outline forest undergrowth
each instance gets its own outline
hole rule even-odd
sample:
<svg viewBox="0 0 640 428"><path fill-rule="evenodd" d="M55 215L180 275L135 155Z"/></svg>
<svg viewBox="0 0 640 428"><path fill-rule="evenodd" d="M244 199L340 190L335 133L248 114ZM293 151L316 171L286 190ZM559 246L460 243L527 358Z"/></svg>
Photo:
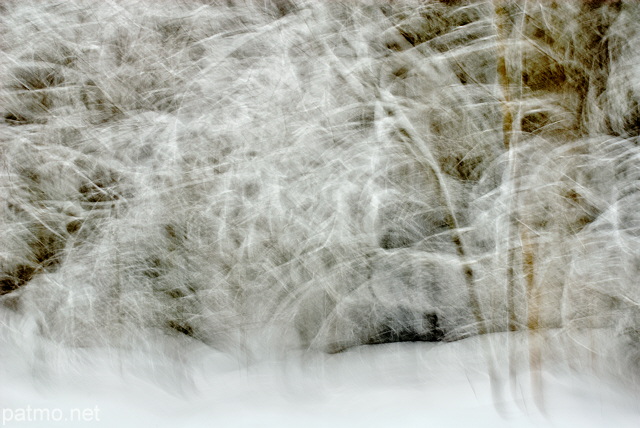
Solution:
<svg viewBox="0 0 640 428"><path fill-rule="evenodd" d="M150 334L184 336L228 353L300 348L336 352L360 345L404 341L451 341L486 333L611 330L593 349L612 348L637 372L640 361L640 149L637 142L640 131L640 4L633 1L326 1L283 0L101 1L8 1L0 3L0 304L3 310L34 318L34 335L75 347L136 347Z"/></svg>

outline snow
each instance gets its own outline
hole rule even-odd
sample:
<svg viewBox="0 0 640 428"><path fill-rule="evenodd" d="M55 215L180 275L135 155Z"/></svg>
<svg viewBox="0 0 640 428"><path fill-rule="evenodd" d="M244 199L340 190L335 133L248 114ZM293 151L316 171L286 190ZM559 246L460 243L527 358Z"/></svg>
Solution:
<svg viewBox="0 0 640 428"><path fill-rule="evenodd" d="M0 354L0 393L5 427L91 426L98 423L103 427L305 426L310 427L449 427L527 427L548 426L565 427L640 427L640 408L639 391L601 368L606 355L580 354L566 346L566 336L554 331L545 334L542 365L539 373L527 367L528 340L526 335L519 333L492 334L451 343L403 343L357 347L338 354L290 352L285 355L243 359L224 354L185 339L160 337L146 352L109 349L71 349L39 339L19 340L29 333L29 323L4 313ZM36 420L35 409L59 409L57 414L69 419L72 409L88 410L88 420ZM31 420L16 421L19 410L31 409ZM509 354L512 358L515 376L509 376ZM172 348L175 357L166 357Z"/></svg>
<svg viewBox="0 0 640 428"><path fill-rule="evenodd" d="M640 216L639 75L640 3L592 2L498 2L251 0L157 2L142 0L13 0L0 3L0 383L0 426L206 427L231 426L441 427L616 426L640 427ZM413 338L466 339L455 342L358 345Z"/></svg>

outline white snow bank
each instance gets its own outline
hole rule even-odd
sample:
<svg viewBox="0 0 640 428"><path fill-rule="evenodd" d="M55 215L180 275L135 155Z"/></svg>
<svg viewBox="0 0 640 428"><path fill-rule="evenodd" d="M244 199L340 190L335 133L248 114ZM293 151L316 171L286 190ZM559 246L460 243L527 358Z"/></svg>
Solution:
<svg viewBox="0 0 640 428"><path fill-rule="evenodd" d="M640 402L637 389L631 388L614 375L616 364L604 353L588 352L584 346L596 334L606 335L605 331L588 333L569 339L567 335L552 331L541 336L542 346L535 348L527 336L517 333L489 335L451 343L407 343L360 347L335 355L295 353L256 361L249 358L243 363L190 341L159 337L146 351L128 352L111 349L65 349L47 342L31 340L28 347L19 342L29 330L29 323L4 313L0 347L0 395L5 427L89 426L98 424L103 427L205 427L301 426L314 427L436 427L459 426L488 427L539 426L598 427L602 426L637 427L640 422ZM529 369L528 356L534 348L539 349L542 361L539 375ZM86 411L86 420L71 419L74 409ZM515 377L509 377L509 354L513 362ZM60 422L52 421L54 416L68 419Z"/></svg>

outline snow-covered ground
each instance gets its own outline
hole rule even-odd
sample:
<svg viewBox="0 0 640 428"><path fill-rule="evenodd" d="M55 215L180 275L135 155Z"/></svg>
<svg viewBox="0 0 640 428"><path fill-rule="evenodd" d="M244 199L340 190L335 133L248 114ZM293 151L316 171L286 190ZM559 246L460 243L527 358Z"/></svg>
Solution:
<svg viewBox="0 0 640 428"><path fill-rule="evenodd" d="M129 352L106 349L65 350L61 346L41 341L18 345L20 336L29 332L29 323L15 318L13 314L4 314L0 347L0 394L5 427L89 426L116 427L253 427L257 426L358 427L486 427L523 427L546 426L571 427L640 427L640 392L616 377L613 361L608 361L605 352L586 352L587 344L597 332L571 338L557 331L546 333L540 351L542 356L541 371L530 371L527 357L533 348L530 337L518 333L495 334L449 343L405 343L358 347L333 355L318 353L240 359L225 355L184 339L160 338L144 352ZM73 411L85 411L84 420L73 419ZM509 376L509 354L516 376Z"/></svg>

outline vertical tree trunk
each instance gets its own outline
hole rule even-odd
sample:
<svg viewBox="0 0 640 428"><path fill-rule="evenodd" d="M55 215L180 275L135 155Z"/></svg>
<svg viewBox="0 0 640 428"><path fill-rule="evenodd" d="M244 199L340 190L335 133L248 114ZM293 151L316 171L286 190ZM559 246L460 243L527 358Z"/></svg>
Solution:
<svg viewBox="0 0 640 428"><path fill-rule="evenodd" d="M520 202L522 195L520 184L522 178L519 174L518 156L521 114L519 104L523 92L522 71L522 46L517 46L524 37L524 30L526 15L526 2L521 4L513 3L509 0L498 0L495 4L495 18L498 43L497 73L502 93L503 141L505 149L508 153L508 177L507 190L509 199L507 216L508 216L506 235L507 241L506 280L508 331L517 331L525 327L529 334L530 369L533 392L537 405L542 408L542 389L540 373L541 356L538 331L539 327L539 291L535 282L535 255L536 245L532 230L523 219ZM522 273L527 309L526 324L520 321L517 312L516 289L521 287L517 278ZM516 371L515 356L509 353L509 373L513 389L516 385ZM513 9L519 8L519 16L513 16ZM513 55L509 50L513 48L517 49Z"/></svg>

